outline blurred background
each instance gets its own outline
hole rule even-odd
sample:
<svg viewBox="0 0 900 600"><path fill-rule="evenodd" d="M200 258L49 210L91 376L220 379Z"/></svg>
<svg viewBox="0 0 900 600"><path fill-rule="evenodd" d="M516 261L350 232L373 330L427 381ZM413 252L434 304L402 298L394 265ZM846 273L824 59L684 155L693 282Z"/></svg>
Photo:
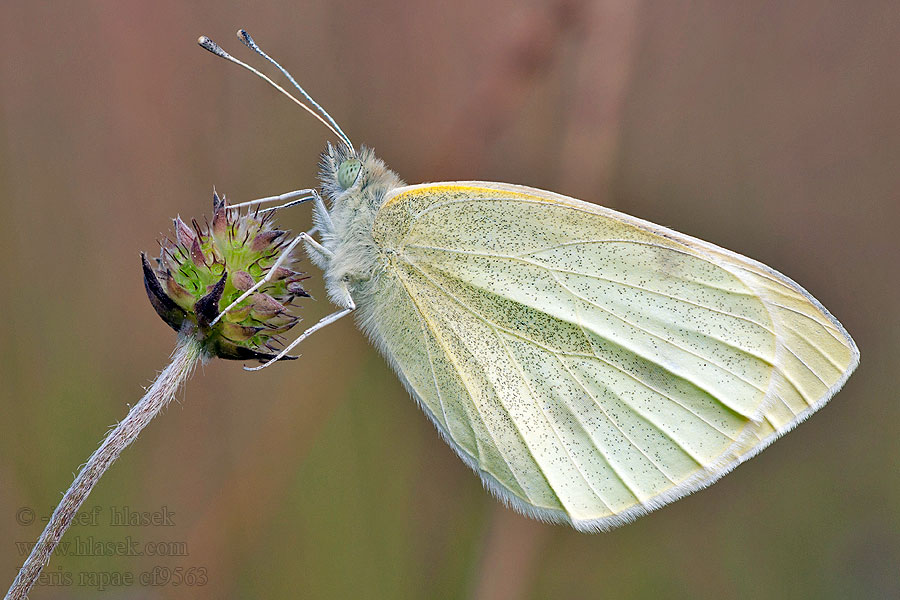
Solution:
<svg viewBox="0 0 900 600"><path fill-rule="evenodd" d="M22 542L31 543L80 465L166 361L175 338L146 302L138 252L154 253L173 216L200 217L210 212L212 186L236 202L311 186L328 131L259 80L195 46L204 33L238 56L261 65L233 36L243 26L325 105L357 144L369 144L408 182L465 179L508 181L545 188L616 208L759 259L799 281L840 319L862 348L861 368L822 412L716 485L612 532L592 536L530 521L503 508L446 446L385 364L348 319L304 341L302 360L250 375L237 363L213 362L197 373L180 398L128 449L86 502L84 522L68 532L69 552L55 556L30 598L740 598L900 598L900 318L900 64L900 19L895 2L625 2L577 0L422 1L311 0L307 2L169 2L3 2L0 47L0 559L6 587L24 558ZM331 311L314 266L308 267L314 300L302 302L309 323ZM164 525L115 526L111 511L169 515ZM309 227L308 206L278 215L294 231ZM121 556L113 542L133 543L144 556Z"/></svg>

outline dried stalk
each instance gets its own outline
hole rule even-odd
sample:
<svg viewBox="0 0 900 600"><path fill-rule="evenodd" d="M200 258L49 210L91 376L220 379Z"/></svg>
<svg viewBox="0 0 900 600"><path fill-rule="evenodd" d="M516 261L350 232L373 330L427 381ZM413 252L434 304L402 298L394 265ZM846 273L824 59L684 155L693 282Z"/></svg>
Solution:
<svg viewBox="0 0 900 600"><path fill-rule="evenodd" d="M141 400L131 409L126 417L108 434L99 447L89 458L63 497L6 595L5 600L24 600L36 582L42 570L48 563L54 550L98 480L115 461L126 447L131 444L156 415L173 399L183 383L189 378L202 355L200 344L193 335L180 335L169 365L162 371Z"/></svg>

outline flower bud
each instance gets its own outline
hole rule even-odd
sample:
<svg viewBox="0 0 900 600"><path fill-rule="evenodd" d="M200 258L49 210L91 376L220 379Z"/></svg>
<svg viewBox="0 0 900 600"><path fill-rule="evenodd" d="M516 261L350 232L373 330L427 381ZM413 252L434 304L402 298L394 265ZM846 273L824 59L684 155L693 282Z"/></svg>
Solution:
<svg viewBox="0 0 900 600"><path fill-rule="evenodd" d="M282 342L281 336L301 320L289 312L293 298L309 296L302 285L305 275L290 268L296 258L288 257L267 282L223 316L221 311L266 277L291 239L287 232L274 227L272 210L261 215L254 209L242 215L239 210L229 208L226 201L214 193L212 223L201 226L194 220L188 225L179 217L174 220L174 241L167 238L160 242L161 252L154 269L145 254L141 254L145 287L152 306L164 321L182 334L196 336L208 355L222 358L244 360L248 359L269 360Z"/></svg>

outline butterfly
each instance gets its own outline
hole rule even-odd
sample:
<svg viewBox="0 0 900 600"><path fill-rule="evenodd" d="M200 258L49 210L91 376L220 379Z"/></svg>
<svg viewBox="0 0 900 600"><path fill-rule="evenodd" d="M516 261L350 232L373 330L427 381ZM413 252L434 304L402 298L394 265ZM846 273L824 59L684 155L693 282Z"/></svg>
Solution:
<svg viewBox="0 0 900 600"><path fill-rule="evenodd" d="M329 298L341 309L316 323L282 351L281 357L313 332L351 313L445 440L494 495L521 513L545 521L569 523L579 531L593 532L617 526L711 484L818 410L838 391L858 364L859 350L843 326L801 286L770 267L726 249L613 210L548 191L504 183L468 181L407 185L368 148L356 149L337 124L244 30L238 37L287 76L313 109L252 67L232 57L204 36L201 46L258 74L322 121L343 143L328 147L321 160L322 190L302 190L278 197L291 205L313 200L314 230L297 237L323 272Z"/></svg>

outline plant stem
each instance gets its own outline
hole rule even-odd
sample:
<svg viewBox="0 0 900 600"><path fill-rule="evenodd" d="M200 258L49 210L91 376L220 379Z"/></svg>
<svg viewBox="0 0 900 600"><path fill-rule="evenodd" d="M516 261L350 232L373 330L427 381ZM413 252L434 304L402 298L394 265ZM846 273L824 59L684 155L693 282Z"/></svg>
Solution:
<svg viewBox="0 0 900 600"><path fill-rule="evenodd" d="M42 570L49 561L52 553L83 503L101 476L115 461L123 450L135 440L139 434L150 422L175 396L181 386L191 375L202 354L200 345L192 335L180 335L169 364L158 376L141 400L135 404L124 419L108 434L99 447L89 458L63 497L6 595L4 600L23 600L37 581Z"/></svg>

